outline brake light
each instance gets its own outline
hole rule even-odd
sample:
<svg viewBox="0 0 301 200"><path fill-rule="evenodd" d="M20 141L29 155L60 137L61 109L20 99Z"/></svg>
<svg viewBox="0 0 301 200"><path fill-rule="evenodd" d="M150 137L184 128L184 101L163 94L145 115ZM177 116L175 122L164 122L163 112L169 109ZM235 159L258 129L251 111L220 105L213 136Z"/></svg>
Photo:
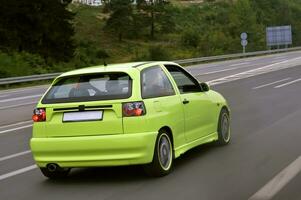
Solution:
<svg viewBox="0 0 301 200"><path fill-rule="evenodd" d="M145 107L143 102L132 102L128 103L124 103L123 106L123 115L124 117L139 116L145 115L146 113Z"/></svg>
<svg viewBox="0 0 301 200"><path fill-rule="evenodd" d="M32 120L35 122L41 122L46 121L46 110L43 108L37 108L35 109L34 109L33 113L34 113L32 117Z"/></svg>

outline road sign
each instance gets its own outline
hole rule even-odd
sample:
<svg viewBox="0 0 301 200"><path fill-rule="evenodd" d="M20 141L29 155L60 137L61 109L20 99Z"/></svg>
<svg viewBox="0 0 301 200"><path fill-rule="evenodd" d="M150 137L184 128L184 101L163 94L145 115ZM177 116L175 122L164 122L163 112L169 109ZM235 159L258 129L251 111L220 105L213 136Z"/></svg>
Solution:
<svg viewBox="0 0 301 200"><path fill-rule="evenodd" d="M244 33L241 33L240 38L241 36L241 40L247 40L248 36L246 32L242 32Z"/></svg>
<svg viewBox="0 0 301 200"><path fill-rule="evenodd" d="M284 45L291 45L292 43L292 28L289 24L289 26L285 26L269 27L266 28L266 35L267 45L268 47Z"/></svg>
<svg viewBox="0 0 301 200"><path fill-rule="evenodd" d="M247 52L246 51L246 47L248 44L248 39L247 41L248 36L246 32L242 32L244 33L241 33L240 38L241 36L241 44L243 48L243 53Z"/></svg>
<svg viewBox="0 0 301 200"><path fill-rule="evenodd" d="M243 48L243 53L247 52L246 51L246 47L248 43L248 41L246 40L241 40L241 44Z"/></svg>
<svg viewBox="0 0 301 200"><path fill-rule="evenodd" d="M242 32L244 33L241 33L240 38L241 36L241 44L243 48L243 52L244 54L246 50L246 46L248 45L247 37L248 39L248 34L246 32Z"/></svg>
<svg viewBox="0 0 301 200"><path fill-rule="evenodd" d="M244 47L248 45L248 41L246 40L241 40L241 45Z"/></svg>

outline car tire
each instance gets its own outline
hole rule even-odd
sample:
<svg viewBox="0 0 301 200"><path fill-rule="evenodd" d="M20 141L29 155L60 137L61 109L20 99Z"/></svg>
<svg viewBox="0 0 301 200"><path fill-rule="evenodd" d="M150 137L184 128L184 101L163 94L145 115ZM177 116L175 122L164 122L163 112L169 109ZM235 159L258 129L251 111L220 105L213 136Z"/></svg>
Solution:
<svg viewBox="0 0 301 200"><path fill-rule="evenodd" d="M144 166L144 168L147 174L153 177L161 177L169 174L172 168L174 156L172 141L169 135L165 130L161 130L158 135L157 138L155 146L153 159L152 163L149 164Z"/></svg>
<svg viewBox="0 0 301 200"><path fill-rule="evenodd" d="M70 171L70 168L60 168L54 171L51 171L46 168L40 168L41 171L44 176L50 179L61 179L67 177Z"/></svg>
<svg viewBox="0 0 301 200"><path fill-rule="evenodd" d="M230 118L228 110L225 108L223 108L220 113L219 117L218 126L218 136L217 145L221 146L226 145L230 142L231 137L230 122Z"/></svg>

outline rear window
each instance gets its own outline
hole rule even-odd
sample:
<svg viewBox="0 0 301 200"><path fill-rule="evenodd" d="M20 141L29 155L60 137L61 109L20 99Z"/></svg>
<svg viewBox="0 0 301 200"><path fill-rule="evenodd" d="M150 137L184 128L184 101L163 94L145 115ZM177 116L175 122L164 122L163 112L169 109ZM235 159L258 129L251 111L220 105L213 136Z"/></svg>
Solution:
<svg viewBox="0 0 301 200"><path fill-rule="evenodd" d="M45 96L42 101L43 104L58 103L78 102L89 101L106 100L125 99L131 96L132 81L129 75L125 73L102 73L98 74L90 74L66 77L61 79L56 83L50 89Z"/></svg>

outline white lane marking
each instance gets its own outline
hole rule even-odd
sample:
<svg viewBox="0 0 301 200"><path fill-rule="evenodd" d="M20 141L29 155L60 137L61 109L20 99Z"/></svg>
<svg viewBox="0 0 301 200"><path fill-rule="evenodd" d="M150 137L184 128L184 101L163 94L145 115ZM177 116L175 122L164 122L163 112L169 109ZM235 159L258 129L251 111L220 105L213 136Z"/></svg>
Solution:
<svg viewBox="0 0 301 200"><path fill-rule="evenodd" d="M0 95L0 98L6 97L10 95Z"/></svg>
<svg viewBox="0 0 301 200"><path fill-rule="evenodd" d="M12 172L10 172L6 174L0 175L0 181L14 176L25 173L26 172L39 168L36 165L32 165Z"/></svg>
<svg viewBox="0 0 301 200"><path fill-rule="evenodd" d="M14 154L0 158L0 162L3 161L11 159L17 157L31 153L31 152L29 149L28 151L24 151L19 153Z"/></svg>
<svg viewBox="0 0 301 200"><path fill-rule="evenodd" d="M284 57L278 56L273 58L274 60L277 59L284 59Z"/></svg>
<svg viewBox="0 0 301 200"><path fill-rule="evenodd" d="M23 129L28 128L34 126L32 124L30 125L28 125L15 128L2 131L0 131L0 135L4 134L5 133L14 131Z"/></svg>
<svg viewBox="0 0 301 200"><path fill-rule="evenodd" d="M29 123L32 123L32 120L28 120L28 121L19 122L14 124L5 125L0 127L0 129L2 129L16 126Z"/></svg>
<svg viewBox="0 0 301 200"><path fill-rule="evenodd" d="M273 87L275 88L279 88L293 84L301 81L301 77L300 79L297 79L293 81L283 84Z"/></svg>
<svg viewBox="0 0 301 200"><path fill-rule="evenodd" d="M285 59L280 59L276 58L278 59L273 59L274 62L281 62L287 60Z"/></svg>
<svg viewBox="0 0 301 200"><path fill-rule="evenodd" d="M291 79L289 76L288 78L282 79L277 81L262 85L252 88L253 89L258 89L266 87L274 84L286 81Z"/></svg>
<svg viewBox="0 0 301 200"><path fill-rule="evenodd" d="M207 75L213 74L217 73L227 71L233 70L238 68L227 68L229 69L218 70L205 73L199 74L196 76Z"/></svg>
<svg viewBox="0 0 301 200"><path fill-rule="evenodd" d="M279 56L275 58L282 59L287 59L287 56Z"/></svg>
<svg viewBox="0 0 301 200"><path fill-rule="evenodd" d="M245 62L245 60L242 60L240 61L244 63L238 63L229 65L229 63L223 62L219 65L209 65L209 66L204 64L194 65L190 66L186 68L188 71L193 72L195 70L197 71L205 69L214 69L219 68L220 70L220 68L228 66L231 67L243 65L249 64L252 62ZM199 74L196 76L205 75L203 74ZM243 66L246 67L251 67L249 66ZM227 70L228 69L224 70L227 71ZM239 67L242 68L244 67ZM210 73L212 72L207 72ZM234 67L233 69L235 69ZM239 69L238 67L237 69ZM217 72L219 72L218 70Z"/></svg>
<svg viewBox="0 0 301 200"><path fill-rule="evenodd" d="M270 72L288 68L292 67L296 67L296 65L289 65L285 66L281 65L286 63L300 59L301 57L297 57L297 58L292 59L281 62L279 62L268 65L258 68L246 71L236 74L224 77L209 81L208 82L209 85L216 85L224 83L242 79L247 78L258 75L263 74ZM278 65L280 66L277 66ZM275 67L276 66L278 67Z"/></svg>
<svg viewBox="0 0 301 200"><path fill-rule="evenodd" d="M8 99L0 100L0 103L8 102L20 100L28 99L33 98L40 97L44 94L39 94L37 95L33 95L21 97L12 98Z"/></svg>
<svg viewBox="0 0 301 200"><path fill-rule="evenodd" d="M250 196L249 200L270 200L296 176L298 175L298 174L301 170L301 156L300 156L293 162L279 173L263 187L251 197Z"/></svg>
<svg viewBox="0 0 301 200"><path fill-rule="evenodd" d="M28 105L33 105L38 103L38 101L33 101L35 102L30 102L21 104L17 104L13 105L0 107L0 110L5 110L6 109L18 107Z"/></svg>
<svg viewBox="0 0 301 200"><path fill-rule="evenodd" d="M250 62L242 62L244 63L239 63L230 65L230 67L238 66L250 64Z"/></svg>

